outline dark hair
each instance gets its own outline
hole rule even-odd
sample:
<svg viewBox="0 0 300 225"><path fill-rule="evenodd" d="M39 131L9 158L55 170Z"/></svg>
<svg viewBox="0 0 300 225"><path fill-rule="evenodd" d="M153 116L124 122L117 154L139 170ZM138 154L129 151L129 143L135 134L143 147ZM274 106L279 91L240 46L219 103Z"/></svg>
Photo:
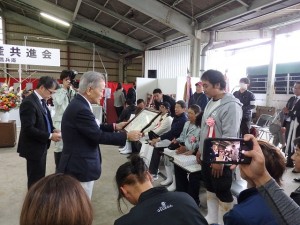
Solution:
<svg viewBox="0 0 300 225"><path fill-rule="evenodd" d="M219 71L215 70L206 70L201 77L202 82L203 81L207 81L213 85L214 86L218 84L220 84L220 90L224 90L226 87L226 83L224 75Z"/></svg>
<svg viewBox="0 0 300 225"><path fill-rule="evenodd" d="M130 161L125 163L118 168L115 178L118 190L118 208L120 212L122 212L120 204L120 201L123 197L122 190L119 188L125 184L132 185L138 182L142 183L145 182L146 178L146 173L148 170L148 168L143 159L138 155L133 155L130 159Z"/></svg>
<svg viewBox="0 0 300 225"><path fill-rule="evenodd" d="M143 102L146 102L142 99L138 99L137 101L137 105Z"/></svg>
<svg viewBox="0 0 300 225"><path fill-rule="evenodd" d="M200 127L201 125L202 120L203 112L201 109L201 107L195 104L191 105L188 107L193 110L195 114L198 114L196 118L195 125Z"/></svg>
<svg viewBox="0 0 300 225"><path fill-rule="evenodd" d="M162 94L162 93L161 89L157 88L153 90L153 94L157 94L156 93Z"/></svg>
<svg viewBox="0 0 300 225"><path fill-rule="evenodd" d="M116 91L117 90L124 88L123 87L121 83L119 82L117 85Z"/></svg>
<svg viewBox="0 0 300 225"><path fill-rule="evenodd" d="M37 88L41 88L39 87L43 86L47 89L53 88L55 89L59 88L59 86L57 82L54 78L47 76L42 76L42 78L41 76L37 85Z"/></svg>
<svg viewBox="0 0 300 225"><path fill-rule="evenodd" d="M186 104L183 100L179 100L175 103L181 106L181 108L184 108L185 110L186 106Z"/></svg>
<svg viewBox="0 0 300 225"><path fill-rule="evenodd" d="M69 77L70 79L73 73L73 71L69 70L63 70L60 75L60 80L62 80Z"/></svg>
<svg viewBox="0 0 300 225"><path fill-rule="evenodd" d="M78 180L68 175L60 174L52 174L41 179L30 188L25 198L20 217L20 225L26 225L30 224L41 225L66 225L64 224L73 225L91 225L93 221L93 213L91 203L89 198Z"/></svg>
<svg viewBox="0 0 300 225"><path fill-rule="evenodd" d="M281 154L279 149L273 145L266 141L258 140L258 144L259 144L261 148L265 158L265 164L266 168L269 173L275 180L280 186L281 184L282 176L286 169L285 160L284 156Z"/></svg>
<svg viewBox="0 0 300 225"><path fill-rule="evenodd" d="M250 84L250 80L246 77L245 78L241 78L239 82L242 83L244 83L249 85Z"/></svg>

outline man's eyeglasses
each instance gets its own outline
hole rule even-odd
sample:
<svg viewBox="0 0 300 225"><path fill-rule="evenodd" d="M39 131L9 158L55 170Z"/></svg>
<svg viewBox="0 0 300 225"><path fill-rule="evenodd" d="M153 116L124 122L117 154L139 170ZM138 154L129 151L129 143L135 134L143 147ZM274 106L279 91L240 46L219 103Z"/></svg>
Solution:
<svg viewBox="0 0 300 225"><path fill-rule="evenodd" d="M44 88L48 91L49 91L49 92L51 95L57 92L54 90L49 90L48 88Z"/></svg>

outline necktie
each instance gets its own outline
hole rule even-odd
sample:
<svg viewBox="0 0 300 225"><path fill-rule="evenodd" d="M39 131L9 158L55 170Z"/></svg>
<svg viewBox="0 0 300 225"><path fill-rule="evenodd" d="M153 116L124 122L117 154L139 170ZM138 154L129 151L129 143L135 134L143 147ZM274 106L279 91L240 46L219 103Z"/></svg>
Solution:
<svg viewBox="0 0 300 225"><path fill-rule="evenodd" d="M45 99L43 99L41 100L43 108L43 109L45 113L44 112L44 116L47 127L48 132L51 133L51 126L50 121L48 115L47 107Z"/></svg>

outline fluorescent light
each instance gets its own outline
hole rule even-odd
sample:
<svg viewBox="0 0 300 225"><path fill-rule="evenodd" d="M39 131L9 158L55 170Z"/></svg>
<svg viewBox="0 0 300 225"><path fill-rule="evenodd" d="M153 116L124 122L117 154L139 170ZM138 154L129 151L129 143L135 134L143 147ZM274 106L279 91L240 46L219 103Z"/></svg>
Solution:
<svg viewBox="0 0 300 225"><path fill-rule="evenodd" d="M70 25L69 23L55 17L45 13L41 12L40 15L46 18L62 25L69 27Z"/></svg>

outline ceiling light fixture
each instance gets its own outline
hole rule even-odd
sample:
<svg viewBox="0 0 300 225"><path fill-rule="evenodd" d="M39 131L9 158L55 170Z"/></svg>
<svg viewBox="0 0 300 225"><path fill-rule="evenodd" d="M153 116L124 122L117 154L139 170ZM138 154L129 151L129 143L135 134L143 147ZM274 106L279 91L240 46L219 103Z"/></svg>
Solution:
<svg viewBox="0 0 300 225"><path fill-rule="evenodd" d="M41 12L40 15L48 19L60 24L65 26L68 27L71 25L69 23L64 21L60 19L45 13Z"/></svg>

